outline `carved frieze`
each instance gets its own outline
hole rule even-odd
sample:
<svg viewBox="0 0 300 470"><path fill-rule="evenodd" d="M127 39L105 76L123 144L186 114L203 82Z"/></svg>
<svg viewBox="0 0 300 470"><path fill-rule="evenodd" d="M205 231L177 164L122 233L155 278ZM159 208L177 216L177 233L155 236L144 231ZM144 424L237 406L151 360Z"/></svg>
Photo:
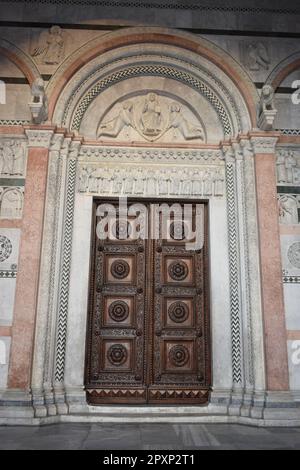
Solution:
<svg viewBox="0 0 300 470"><path fill-rule="evenodd" d="M0 141L0 178L12 178L24 177L26 165L26 145L25 141L20 139L2 138Z"/></svg>
<svg viewBox="0 0 300 470"><path fill-rule="evenodd" d="M300 186L300 150L292 150L288 148L281 148L277 153L276 167L277 169L277 184L281 186Z"/></svg>
<svg viewBox="0 0 300 470"><path fill-rule="evenodd" d="M24 187L7 186L9 187L0 187L0 218L10 219L21 218L22 216L23 205L24 195Z"/></svg>
<svg viewBox="0 0 300 470"><path fill-rule="evenodd" d="M134 163L139 162L168 163L174 164L177 163L183 163L220 163L224 160L224 156L221 150L217 149L201 149L159 148L124 147L116 147L94 146L82 145L79 154L79 161L89 161L93 162L105 160L105 161L120 162L120 163L125 161Z"/></svg>
<svg viewBox="0 0 300 470"><path fill-rule="evenodd" d="M112 167L96 164L84 164L80 166L77 189L81 193L89 193L101 195L113 195L117 196L121 195L154 196L171 196L175 195L198 196L224 196L225 186L224 168L219 166L206 166L201 168L180 166L175 167L157 166L132 166L128 167L124 166Z"/></svg>
<svg viewBox="0 0 300 470"><path fill-rule="evenodd" d="M127 140L137 140L158 141L167 136L169 141L183 141L196 140L205 141L205 133L202 124L197 116L189 109L178 102L166 97L150 91L147 95L132 98L121 103L117 103L101 121L98 126L97 137L100 139L105 137L116 138L122 135Z"/></svg>

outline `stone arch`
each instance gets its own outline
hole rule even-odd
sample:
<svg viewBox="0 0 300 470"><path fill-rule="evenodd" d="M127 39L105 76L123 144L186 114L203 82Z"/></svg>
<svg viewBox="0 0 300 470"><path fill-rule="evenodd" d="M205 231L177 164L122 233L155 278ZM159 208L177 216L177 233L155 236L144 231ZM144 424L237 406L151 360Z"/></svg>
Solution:
<svg viewBox="0 0 300 470"><path fill-rule="evenodd" d="M256 126L256 105L258 98L257 93L247 74L229 54L207 40L203 38L198 38L187 33L157 28L132 28L107 34L87 43L79 49L73 58L68 58L59 68L53 76L47 88L49 99L49 111L54 123L78 130L78 123L71 124L70 118L62 118L61 114L62 108L70 108L70 96L74 103L74 96L79 101L80 95L84 102L79 104L80 111L75 112L75 119L84 112L83 107L90 104L89 100L102 91L105 87L112 86L115 82L141 74L159 75L173 78L191 87L198 88L199 92L209 95L215 106L219 108L223 128L230 128L230 124L226 123L226 114L234 113L234 107L239 108L239 114L244 121L242 126L235 126L234 132L225 132L225 137L231 137L240 132L245 132ZM145 71L139 70L141 58L145 54L152 55ZM208 72L208 68L215 69L211 79L203 76L204 69ZM120 55L124 53L124 45L126 49L127 63L120 64ZM97 70L97 64L107 68L105 75ZM164 52L164 60L156 60L161 52L161 48ZM227 104L222 95L227 93ZM85 87L89 83L90 95ZM201 63L206 64L202 71ZM189 63L192 69L187 71ZM219 75L222 79L217 83ZM133 61L134 53L137 60ZM69 86L71 81L75 86Z"/></svg>
<svg viewBox="0 0 300 470"><path fill-rule="evenodd" d="M271 84L275 91L280 85L286 77L296 70L300 68L300 51L289 56L280 62L272 71L266 80L266 84Z"/></svg>
<svg viewBox="0 0 300 470"><path fill-rule="evenodd" d="M23 72L29 83L31 85L36 78L40 78L40 74L38 69L30 57L15 45L8 41L0 37L0 54L6 57L10 60Z"/></svg>

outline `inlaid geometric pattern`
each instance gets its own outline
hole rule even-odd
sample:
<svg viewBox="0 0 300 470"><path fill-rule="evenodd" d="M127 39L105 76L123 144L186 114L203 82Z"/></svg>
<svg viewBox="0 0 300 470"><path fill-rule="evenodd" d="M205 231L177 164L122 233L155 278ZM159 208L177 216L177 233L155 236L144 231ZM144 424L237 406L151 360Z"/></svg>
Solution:
<svg viewBox="0 0 300 470"><path fill-rule="evenodd" d="M235 187L234 165L229 162L226 166L227 197L228 211L229 256L230 270L230 300L231 322L232 348L232 364L233 382L238 384L242 382L241 359L241 336L240 313L239 284L238 244L237 223Z"/></svg>
<svg viewBox="0 0 300 470"><path fill-rule="evenodd" d="M74 113L71 125L71 130L79 131L84 114L91 103L97 96L110 86L133 77L146 76L151 76L166 77L184 83L200 92L212 105L215 109L219 117L224 133L226 137L232 136L233 130L229 117L223 105L220 100L212 90L204 83L192 74L173 67L157 64L144 64L129 67L125 69L115 72L101 80L92 87L81 100ZM62 123L66 126L68 107L67 105Z"/></svg>
<svg viewBox="0 0 300 470"><path fill-rule="evenodd" d="M58 323L57 330L56 357L55 380L58 382L62 382L64 377L66 338L68 310L69 290L70 276L72 241L75 192L76 170L76 159L70 159L68 173L68 181L66 207L65 220L65 228L63 244L63 252L62 257L63 261L61 273L59 303Z"/></svg>

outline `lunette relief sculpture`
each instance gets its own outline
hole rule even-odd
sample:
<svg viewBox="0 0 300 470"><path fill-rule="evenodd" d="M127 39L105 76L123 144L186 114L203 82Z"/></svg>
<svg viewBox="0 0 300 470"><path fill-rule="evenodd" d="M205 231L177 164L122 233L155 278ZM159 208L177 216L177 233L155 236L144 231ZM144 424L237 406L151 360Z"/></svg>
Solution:
<svg viewBox="0 0 300 470"><path fill-rule="evenodd" d="M205 141L205 134L202 125L198 122L194 124L186 117L184 107L176 102L167 103L165 99L156 93L152 92L147 94L144 98L137 98L123 102L116 111L116 115L111 119L101 122L98 128L97 137L100 138L104 136L115 138L124 130L126 138L130 139L130 131L134 130L144 139L150 141L155 141L163 137L169 131L173 130L173 135L169 137L173 139L180 138L187 140L199 139Z"/></svg>

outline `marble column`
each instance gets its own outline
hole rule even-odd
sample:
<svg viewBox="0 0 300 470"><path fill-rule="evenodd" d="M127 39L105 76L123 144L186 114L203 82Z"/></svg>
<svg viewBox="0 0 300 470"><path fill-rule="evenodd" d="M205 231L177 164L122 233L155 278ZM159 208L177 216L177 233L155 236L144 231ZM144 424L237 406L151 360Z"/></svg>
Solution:
<svg viewBox="0 0 300 470"><path fill-rule="evenodd" d="M19 269L17 279L12 332L12 338L8 386L12 389L26 390L30 387L31 368L33 352L37 295L38 287L41 245L43 226L48 164L48 150L53 132L49 127L41 129L27 129L26 134L28 138L28 149L27 174L25 186L25 193L19 259Z"/></svg>
<svg viewBox="0 0 300 470"><path fill-rule="evenodd" d="M263 313L267 391L285 391L289 389L287 347L283 293L278 211L276 180L276 165L275 146L279 136L275 133L259 133L250 135L255 155L255 167L257 191L257 200L260 247L261 276L262 280L262 301Z"/></svg>

